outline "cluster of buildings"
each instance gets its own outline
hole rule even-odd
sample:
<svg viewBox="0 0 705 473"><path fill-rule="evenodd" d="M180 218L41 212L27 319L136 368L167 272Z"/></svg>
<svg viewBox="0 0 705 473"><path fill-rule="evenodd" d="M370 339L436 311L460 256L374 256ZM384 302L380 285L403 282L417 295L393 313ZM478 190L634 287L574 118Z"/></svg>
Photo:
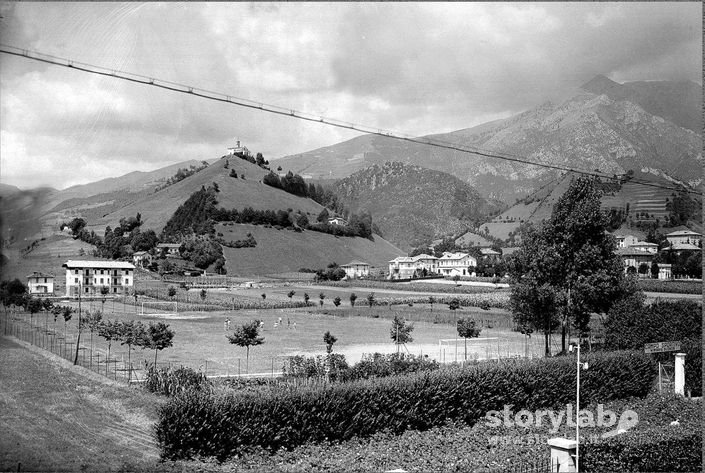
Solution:
<svg viewBox="0 0 705 473"><path fill-rule="evenodd" d="M411 257L398 257L393 260L389 261L389 279L407 279L421 277L431 274L440 274L444 276L474 276L477 265L476 258L466 253L457 252L459 253L446 252L439 258L431 255L423 254Z"/></svg>
<svg viewBox="0 0 705 473"><path fill-rule="evenodd" d="M134 287L134 278L135 266L129 262L115 261L95 261L69 260L61 266L66 269L65 277L66 289L65 296L74 298L79 296L86 297L93 297L102 295L106 290L109 295L125 295ZM37 296L54 296L55 275L38 272L28 275L28 290L30 294Z"/></svg>
<svg viewBox="0 0 705 473"><path fill-rule="evenodd" d="M659 251L676 252L676 253L687 252L701 251L702 234L689 230L678 230L665 235L668 245L659 250L658 244L640 241L634 235L614 235L617 242L617 252L623 259L625 272L630 271L634 271L638 272L639 267L645 264L649 267L649 272L654 259ZM672 265L665 263L658 263L658 279L672 279Z"/></svg>
<svg viewBox="0 0 705 473"><path fill-rule="evenodd" d="M136 252L134 256L134 264L121 261L99 261L69 260L61 266L66 270L65 297L78 297L79 293L84 297L92 297L101 295L106 291L112 295L122 295L127 293L134 287L135 267L144 265L152 259L148 252ZM440 257L424 254L411 257L403 256L389 261L388 279L409 279L422 277L432 274L437 274L448 277L476 276L477 259L469 254L461 252L446 252ZM650 269L655 257L660 252L688 252L701 251L702 235L690 230L679 230L666 235L667 245L659 250L658 244L641 241L633 235L615 235L617 243L617 252L623 259L625 272L638 270L645 263ZM53 296L55 289L55 275L35 271L27 277L29 293L38 296ZM342 266L348 279L365 278L370 276L370 264L359 261L352 261ZM672 279L672 264L658 263L658 279ZM157 248L167 254L178 252L178 244L162 243ZM501 257L500 253L488 248L481 248L481 257L491 259Z"/></svg>

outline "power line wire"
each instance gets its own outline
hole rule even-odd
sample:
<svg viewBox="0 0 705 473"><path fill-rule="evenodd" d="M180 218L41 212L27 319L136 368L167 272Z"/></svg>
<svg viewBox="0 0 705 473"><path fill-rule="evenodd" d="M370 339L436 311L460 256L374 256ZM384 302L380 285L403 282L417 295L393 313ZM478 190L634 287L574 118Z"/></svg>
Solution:
<svg viewBox="0 0 705 473"><path fill-rule="evenodd" d="M331 126L423 145L452 150L484 157L533 166L605 179L618 180L620 176L595 171L591 171L555 164L534 162L522 157L508 153L497 153L461 145L446 141L421 137L415 137L402 133L306 113L292 109L281 107L169 81L80 62L8 45L0 44L0 52L6 54L73 69L93 74L110 77L181 93L192 95L197 97L253 109L307 121L326 124ZM682 187L674 187L631 177L630 182L640 185L701 195L701 192Z"/></svg>

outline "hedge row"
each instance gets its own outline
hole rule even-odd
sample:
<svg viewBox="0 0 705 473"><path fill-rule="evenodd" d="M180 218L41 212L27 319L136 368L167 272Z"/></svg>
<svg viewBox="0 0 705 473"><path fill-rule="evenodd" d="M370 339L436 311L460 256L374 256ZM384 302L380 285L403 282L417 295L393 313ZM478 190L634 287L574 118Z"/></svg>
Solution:
<svg viewBox="0 0 705 473"><path fill-rule="evenodd" d="M644 291L651 292L675 293L688 294L701 294L703 291L702 281L696 280L666 280L644 279L639 279L638 284L640 289Z"/></svg>
<svg viewBox="0 0 705 473"><path fill-rule="evenodd" d="M677 472L702 471L702 401L671 396L651 396L644 405L628 406L639 414L639 422L635 428L624 434L594 442L587 443L581 450L581 469L586 472L595 471L617 471L628 472L661 471ZM673 420L678 420L678 425L670 425Z"/></svg>
<svg viewBox="0 0 705 473"><path fill-rule="evenodd" d="M557 407L574 401L575 361L571 356L551 359L510 361L498 364L483 364L462 369L437 370L418 374L278 392L220 394L214 395L191 392L176 397L160 407L156 433L163 458L215 457L222 460L254 448L264 448L269 450L288 449L310 442L346 440L355 437L366 437L385 430L398 434L408 430L425 430L452 420L460 420L471 424L491 410L502 410L505 405L512 404L514 409L530 409ZM628 352L602 353L583 357L591 367L581 375L581 399L586 403L636 396L644 397L652 386L656 370L653 361L642 353Z"/></svg>

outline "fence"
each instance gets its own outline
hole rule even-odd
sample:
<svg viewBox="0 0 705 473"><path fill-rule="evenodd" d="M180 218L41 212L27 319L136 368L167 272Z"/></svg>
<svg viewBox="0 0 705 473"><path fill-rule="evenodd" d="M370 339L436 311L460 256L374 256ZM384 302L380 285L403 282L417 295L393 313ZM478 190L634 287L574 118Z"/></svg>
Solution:
<svg viewBox="0 0 705 473"><path fill-rule="evenodd" d="M146 373L147 357L133 353L129 357L124 353L115 354L120 346L119 342L113 343L110 357L106 349L98 347L92 343L90 333L84 329L81 334L76 358L78 334L56 329L49 322L49 316L43 314L39 316L16 310L7 310L4 317L0 317L0 333L6 336L12 336L58 356L110 379L127 383L143 381ZM246 359L234 358L227 360L210 360L206 359L196 360L187 363L175 362L158 362L156 366L174 368L184 366L203 373L209 378L272 378L282 376L282 369L289 357L278 356L270 359L266 370L260 369L256 372L248 373ZM100 340L94 331L95 343Z"/></svg>

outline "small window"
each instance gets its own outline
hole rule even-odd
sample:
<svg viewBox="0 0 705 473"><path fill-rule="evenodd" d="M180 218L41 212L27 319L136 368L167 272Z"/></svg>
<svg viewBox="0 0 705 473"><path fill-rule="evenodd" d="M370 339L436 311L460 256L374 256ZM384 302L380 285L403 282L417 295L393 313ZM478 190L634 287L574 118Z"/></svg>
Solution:
<svg viewBox="0 0 705 473"><path fill-rule="evenodd" d="M117 287L114 287L113 290L114 293L117 293Z"/></svg>
<svg viewBox="0 0 705 473"><path fill-rule="evenodd" d="M75 278L75 284L78 284L79 283L79 279L77 278Z"/></svg>

